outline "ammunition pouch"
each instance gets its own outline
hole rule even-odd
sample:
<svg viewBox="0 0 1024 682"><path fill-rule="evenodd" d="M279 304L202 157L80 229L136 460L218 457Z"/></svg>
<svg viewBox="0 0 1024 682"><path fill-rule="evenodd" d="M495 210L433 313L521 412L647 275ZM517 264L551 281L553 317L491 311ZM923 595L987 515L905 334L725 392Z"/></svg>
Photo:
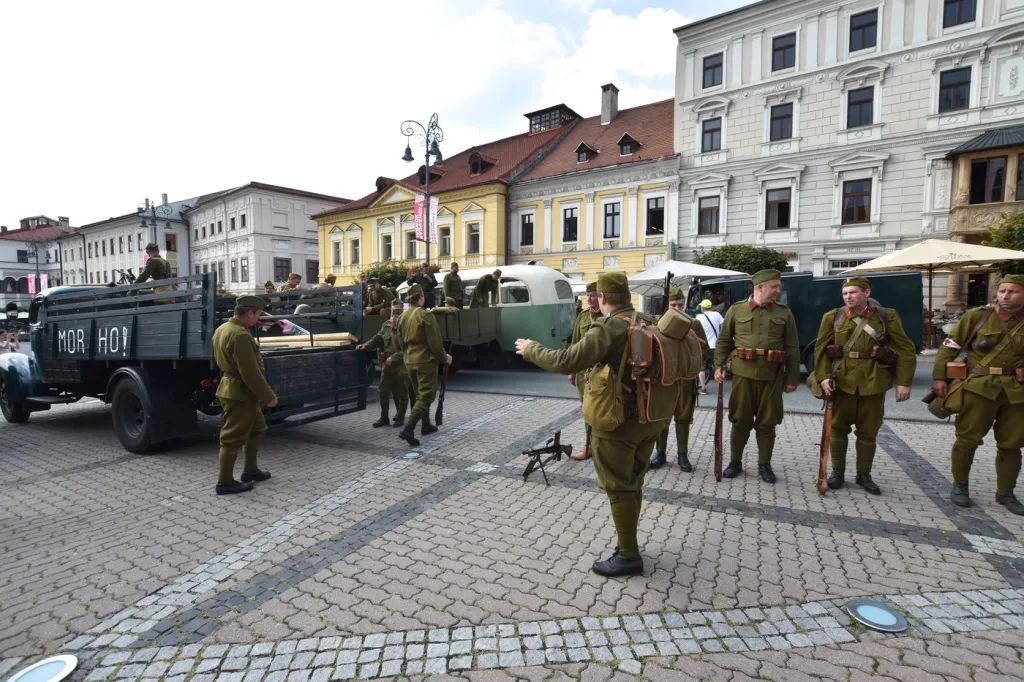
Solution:
<svg viewBox="0 0 1024 682"><path fill-rule="evenodd" d="M786 360L786 353L781 350L768 349L766 355L768 362L778 364L783 364Z"/></svg>
<svg viewBox="0 0 1024 682"><path fill-rule="evenodd" d="M748 348L736 348L735 353L736 357L743 360L751 361L756 359L757 355L756 349Z"/></svg>
<svg viewBox="0 0 1024 682"><path fill-rule="evenodd" d="M833 359L839 359L843 357L842 349L840 345L835 344L831 344L826 347L826 353L828 358Z"/></svg>
<svg viewBox="0 0 1024 682"><path fill-rule="evenodd" d="M764 356L769 363L781 364L786 361L786 354L783 350L751 348L737 348L734 353L739 359L750 361L755 360L757 356Z"/></svg>
<svg viewBox="0 0 1024 682"><path fill-rule="evenodd" d="M968 374L968 368L966 362L951 361L946 363L946 378L950 380L963 380L967 378Z"/></svg>

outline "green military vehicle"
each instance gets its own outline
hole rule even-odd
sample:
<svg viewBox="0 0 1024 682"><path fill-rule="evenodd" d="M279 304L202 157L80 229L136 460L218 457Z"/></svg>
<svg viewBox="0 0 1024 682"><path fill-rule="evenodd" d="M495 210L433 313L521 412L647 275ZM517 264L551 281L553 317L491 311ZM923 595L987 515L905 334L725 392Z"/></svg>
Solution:
<svg viewBox="0 0 1024 682"><path fill-rule="evenodd" d="M802 363L806 371L813 367L814 346L823 315L832 309L842 306L842 282L848 277L844 275L815 276L808 272L788 272L782 274L783 291L780 301L792 310L797 324ZM923 333L923 289L921 272L913 271L865 274L872 284L872 297L884 307L893 309L899 314L906 333L917 348L921 348ZM747 299L753 292L751 276L739 275L695 282L690 286L687 297L687 310L692 316L699 312L699 303L709 291L718 311L723 315L731 304Z"/></svg>

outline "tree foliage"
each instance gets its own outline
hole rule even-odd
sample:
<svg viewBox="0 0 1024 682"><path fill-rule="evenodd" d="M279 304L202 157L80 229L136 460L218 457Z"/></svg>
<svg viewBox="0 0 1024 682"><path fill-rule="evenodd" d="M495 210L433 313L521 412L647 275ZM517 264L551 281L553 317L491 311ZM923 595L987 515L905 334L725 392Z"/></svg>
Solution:
<svg viewBox="0 0 1024 682"><path fill-rule="evenodd" d="M694 255L694 262L698 264L743 272L751 275L763 269L775 269L781 271L788 271L788 259L784 253L770 248L745 245L727 245L706 251L702 250Z"/></svg>
<svg viewBox="0 0 1024 682"><path fill-rule="evenodd" d="M407 267L403 262L391 260L379 262L364 266L362 272L367 278L374 278L378 279L381 285L387 287L395 287L405 282L407 278Z"/></svg>
<svg viewBox="0 0 1024 682"><path fill-rule="evenodd" d="M1010 214L1002 213L996 227L989 229L990 239L984 242L984 245L993 247L1024 251L1024 214ZM1015 260L995 263L994 267L1000 270L1001 274L1024 274L1024 260Z"/></svg>

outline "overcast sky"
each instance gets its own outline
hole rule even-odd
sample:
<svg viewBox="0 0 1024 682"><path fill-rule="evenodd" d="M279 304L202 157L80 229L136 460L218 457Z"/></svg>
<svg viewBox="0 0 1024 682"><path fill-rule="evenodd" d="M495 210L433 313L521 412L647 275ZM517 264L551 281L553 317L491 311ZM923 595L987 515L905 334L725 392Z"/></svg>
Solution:
<svg viewBox="0 0 1024 682"><path fill-rule="evenodd" d="M563 102L585 116L600 113L600 85L613 81L620 88L620 109L672 97L676 42L672 28L747 3L743 0L667 0L651 7L632 0L450 0L292 1L58 2L2 2L0 20L0 223L14 228L21 217L68 215L75 226L130 212L145 198L177 200L257 181L355 199L370 192L377 175L402 177L414 169L400 160L405 143L398 126L408 117L425 123L437 111L446 137L441 151L449 156L472 145L526 131L525 112Z"/></svg>

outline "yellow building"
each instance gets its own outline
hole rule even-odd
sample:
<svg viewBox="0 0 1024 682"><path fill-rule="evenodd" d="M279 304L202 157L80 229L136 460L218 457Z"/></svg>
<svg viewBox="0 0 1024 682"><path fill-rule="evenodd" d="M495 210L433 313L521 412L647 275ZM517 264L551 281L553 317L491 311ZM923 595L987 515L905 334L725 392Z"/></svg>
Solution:
<svg viewBox="0 0 1024 682"><path fill-rule="evenodd" d="M673 104L670 100L618 111L616 87L610 84L602 87L602 115L580 120L543 160L517 180L510 193L511 214L509 262L518 263L533 261L561 270L572 279L591 282L604 271L623 270L632 275L673 258L678 227L679 158L673 151Z"/></svg>
<svg viewBox="0 0 1024 682"><path fill-rule="evenodd" d="M462 267L500 266L507 262L506 251L509 184L520 174L527 170L563 139L579 117L563 106L558 116L526 115L530 120L530 132L475 147L460 153L431 168L430 187L439 204L437 223L438 244L430 246L430 260L446 271L454 259ZM357 200L314 216L318 225L321 278L330 273L336 274L338 285L351 283L367 265L384 261L399 261L411 266L426 259L428 244L416 241L412 211L415 194L424 192L424 167L417 173L401 180L378 177L375 191Z"/></svg>

